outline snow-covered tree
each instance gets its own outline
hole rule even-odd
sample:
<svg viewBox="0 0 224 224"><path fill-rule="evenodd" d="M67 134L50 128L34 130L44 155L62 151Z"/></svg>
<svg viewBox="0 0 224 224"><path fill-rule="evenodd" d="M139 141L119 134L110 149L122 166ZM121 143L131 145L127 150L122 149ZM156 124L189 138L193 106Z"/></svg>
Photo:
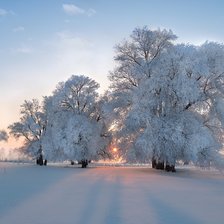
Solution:
<svg viewBox="0 0 224 224"><path fill-rule="evenodd" d="M111 82L110 90L112 88L113 103L115 110L119 117L118 119L122 122L119 126L123 123L123 116L126 116L127 111L131 108L132 104L132 94L138 88L139 84L145 80L149 79L153 74L156 65L158 65L160 57L163 53L165 51L172 46L172 42L176 39L176 37L171 30L159 30L151 31L146 27L141 28L136 28L131 35L129 40L125 40L119 44L115 45L116 53L115 60L117 64L116 68L110 73L109 78ZM122 119L120 119L121 115Z"/></svg>
<svg viewBox="0 0 224 224"><path fill-rule="evenodd" d="M25 142L25 146L23 147L26 153L31 156L36 158L38 164L43 165L43 155L42 142L42 138L45 132L47 122L46 117L42 110L42 106L41 105L37 99L34 99L29 101L25 100L23 104L21 106L21 114L20 121L16 122L9 126L10 132L10 134L17 138L21 138L20 137L24 138Z"/></svg>
<svg viewBox="0 0 224 224"><path fill-rule="evenodd" d="M8 139L8 135L6 131L2 130L0 130L0 141L7 141Z"/></svg>
<svg viewBox="0 0 224 224"><path fill-rule="evenodd" d="M53 95L45 99L45 109L48 121L45 137L43 141L44 145L44 152L46 157L52 160L76 160L82 163L82 167L86 167L88 165L88 161L92 160L96 160L103 156L107 155L107 147L110 141L110 137L103 113L101 103L98 99L97 89L99 88L99 84L87 77L83 76L76 76L74 75L65 82L60 82L53 94Z"/></svg>
<svg viewBox="0 0 224 224"><path fill-rule="evenodd" d="M199 47L184 45L172 45L172 41L177 37L171 31L161 30L152 31L146 27L134 29L130 39L116 46L117 54L115 58L118 64L114 71L110 73L109 77L112 82L111 104L117 121L117 137L128 159L138 161L147 161L152 160L153 167L164 168L164 162L167 170L175 171L174 167L177 160L182 160L186 162L192 161L196 164L203 166L207 166L217 164L221 156L219 151L222 147L223 125L223 96L224 66L223 62L224 56L224 46L216 43L206 43Z"/></svg>

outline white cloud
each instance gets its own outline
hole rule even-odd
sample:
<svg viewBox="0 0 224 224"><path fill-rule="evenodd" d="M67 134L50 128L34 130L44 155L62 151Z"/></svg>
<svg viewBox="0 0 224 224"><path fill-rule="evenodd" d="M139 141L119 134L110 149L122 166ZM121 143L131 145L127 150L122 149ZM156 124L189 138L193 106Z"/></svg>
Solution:
<svg viewBox="0 0 224 224"><path fill-rule="evenodd" d="M85 12L86 11L78 7L73 4L63 4L62 6L65 13L69 15L73 15L84 14Z"/></svg>
<svg viewBox="0 0 224 224"><path fill-rule="evenodd" d="M15 27L13 30L13 32L21 32L25 30L26 29L22 26L17 26L19 27Z"/></svg>
<svg viewBox="0 0 224 224"><path fill-rule="evenodd" d="M0 16L12 15L16 15L15 14L14 12L10 10L8 11L4 9L0 8Z"/></svg>
<svg viewBox="0 0 224 224"><path fill-rule="evenodd" d="M89 17L94 15L95 13L96 15L96 11L95 10L91 8L87 10L81 8L73 4L63 4L62 7L65 13L71 16L76 15L81 15L81 14L89 16Z"/></svg>

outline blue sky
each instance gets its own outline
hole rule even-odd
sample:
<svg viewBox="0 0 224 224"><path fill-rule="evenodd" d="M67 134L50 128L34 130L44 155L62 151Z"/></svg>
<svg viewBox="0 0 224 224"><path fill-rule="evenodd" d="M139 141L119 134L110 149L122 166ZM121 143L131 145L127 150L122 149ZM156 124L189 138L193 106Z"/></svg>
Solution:
<svg viewBox="0 0 224 224"><path fill-rule="evenodd" d="M45 95L49 95L59 81L64 81L72 74L82 74L90 76L101 84L101 92L108 87L107 77L108 71L113 69L114 45L129 35L135 27L146 25L153 29L162 28L171 29L179 37L177 42L200 44L207 40L224 42L224 31L223 27L224 19L224 0L218 0L129 0L68 0L0 0L0 27L1 31L0 44L0 87L1 95L0 102L1 106L0 115L0 129L5 128L10 124L18 119L20 106L25 99L40 98Z"/></svg>

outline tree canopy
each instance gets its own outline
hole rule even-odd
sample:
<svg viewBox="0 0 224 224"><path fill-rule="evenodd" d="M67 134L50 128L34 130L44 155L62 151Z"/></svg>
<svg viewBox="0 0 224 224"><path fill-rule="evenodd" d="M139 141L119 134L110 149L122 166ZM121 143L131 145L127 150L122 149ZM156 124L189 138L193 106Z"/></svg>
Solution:
<svg viewBox="0 0 224 224"><path fill-rule="evenodd" d="M151 31L146 27L134 29L129 39L116 46L117 53L115 57L117 64L116 68L110 73L109 77L112 82L111 87L113 90L110 94L111 103L113 106L114 115L117 120L117 136L120 146L124 151L125 156L131 161L144 161L155 160L156 163L164 163L174 166L177 160L181 160L185 162L191 161L201 166L219 165L221 156L220 152L223 142L223 119L224 109L223 104L224 62L224 49L223 45L211 42L207 42L200 46L177 44L172 43L176 38L172 31L162 30Z"/></svg>

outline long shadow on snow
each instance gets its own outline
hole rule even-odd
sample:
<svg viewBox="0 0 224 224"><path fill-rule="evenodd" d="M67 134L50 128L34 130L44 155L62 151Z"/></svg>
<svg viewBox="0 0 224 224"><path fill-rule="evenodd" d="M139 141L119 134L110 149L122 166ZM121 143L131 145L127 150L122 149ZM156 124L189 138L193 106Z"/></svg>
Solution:
<svg viewBox="0 0 224 224"><path fill-rule="evenodd" d="M88 224L96 224L94 223L93 222L93 218L95 213L99 213L98 209L103 207L105 208L106 206L106 210L104 214L100 214L104 219L103 223L110 224L118 224L122 223L121 217L120 214L120 193L121 191L119 185L120 187L120 178L116 176L116 179L114 183L108 182L104 179L105 177L105 176L99 180L96 184L90 186L86 201L85 202L85 207L80 216L77 223ZM109 203L102 204L102 201L100 201L100 197L102 199L108 198ZM109 187L109 191L110 195L106 194L108 193L107 191ZM100 223L95 223L98 224Z"/></svg>
<svg viewBox="0 0 224 224"><path fill-rule="evenodd" d="M183 211L177 208L173 208L172 204L167 203L160 199L154 194L152 194L149 184L149 187L144 186L143 189L147 194L148 204L149 202L149 208L152 208L157 218L161 224L166 223L171 223L192 224L197 224L202 223L201 221L197 220L193 217L190 216ZM181 178L190 178L190 179L194 178L194 181L197 181L196 177L192 177L191 172L192 171L189 171L181 170L180 173L178 169L177 173L168 173L163 171L157 170L152 169L152 168L147 169L143 168L145 169L136 169L137 172L142 173L147 173L149 174L149 178L153 176L153 181L151 182L152 190L155 191L157 183L158 185L161 184L165 181L169 180L168 184L169 183L173 180ZM162 178L168 178L170 179L165 179L161 182ZM163 193L165 192L160 192Z"/></svg>
<svg viewBox="0 0 224 224"><path fill-rule="evenodd" d="M121 177L116 177L116 181L113 183L111 183L112 190L109 192L111 192L110 197L110 202L108 206L107 214L106 214L104 223L109 224L120 224L122 223L121 212L121 197L122 187L123 187L121 183Z"/></svg>
<svg viewBox="0 0 224 224"><path fill-rule="evenodd" d="M168 204L165 204L165 203L154 196L152 195L149 196L150 207L153 207L154 213L155 211L157 218L158 216L159 223L163 224L164 223L172 223L191 224L201 224L203 223L198 220L194 219L194 218L189 216L183 211L176 209L172 208L172 206Z"/></svg>
<svg viewBox="0 0 224 224"><path fill-rule="evenodd" d="M19 165L14 168L6 169L4 172L0 173L0 216L15 208L25 201L32 197L37 195L53 186L57 183L65 179L70 175L74 175L76 169L72 169L68 170L61 167L54 167L50 166L44 167L28 164L26 165ZM77 174L81 172L79 171Z"/></svg>

